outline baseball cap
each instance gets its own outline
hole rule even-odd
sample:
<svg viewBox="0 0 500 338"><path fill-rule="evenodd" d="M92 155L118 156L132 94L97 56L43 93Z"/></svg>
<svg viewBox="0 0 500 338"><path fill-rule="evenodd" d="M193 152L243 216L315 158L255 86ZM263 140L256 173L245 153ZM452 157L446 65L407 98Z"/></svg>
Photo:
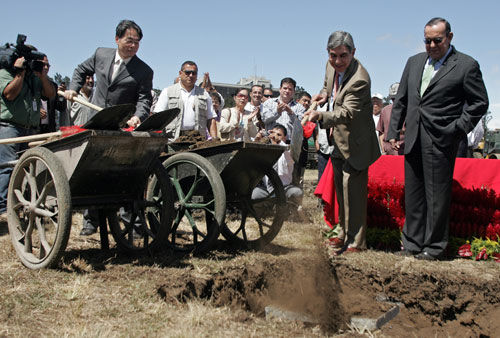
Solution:
<svg viewBox="0 0 500 338"><path fill-rule="evenodd" d="M394 99L398 91L399 85L399 83L397 82L391 85L389 89L389 99Z"/></svg>
<svg viewBox="0 0 500 338"><path fill-rule="evenodd" d="M384 99L382 94L378 93L376 93L372 95L372 98L377 98L381 100L382 100Z"/></svg>

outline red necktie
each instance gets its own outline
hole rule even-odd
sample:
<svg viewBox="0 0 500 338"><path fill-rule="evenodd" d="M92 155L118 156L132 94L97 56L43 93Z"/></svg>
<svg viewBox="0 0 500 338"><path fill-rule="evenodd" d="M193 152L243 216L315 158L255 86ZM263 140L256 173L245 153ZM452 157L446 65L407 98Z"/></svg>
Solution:
<svg viewBox="0 0 500 338"><path fill-rule="evenodd" d="M338 91L339 85L339 73L336 72L335 74L334 81L334 85L333 98L334 100Z"/></svg>

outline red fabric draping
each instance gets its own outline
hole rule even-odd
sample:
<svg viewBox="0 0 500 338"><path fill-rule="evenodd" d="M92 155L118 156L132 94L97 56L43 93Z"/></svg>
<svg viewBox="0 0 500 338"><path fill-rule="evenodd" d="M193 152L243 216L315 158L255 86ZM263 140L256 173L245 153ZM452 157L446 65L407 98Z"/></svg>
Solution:
<svg viewBox="0 0 500 338"><path fill-rule="evenodd" d="M500 161L492 159L456 158L456 160L453 178L464 188L476 188L485 187L493 189L500 194ZM390 155L385 155L380 157L377 161L370 166L369 171L369 181L374 182L395 182L404 183L404 156Z"/></svg>
<svg viewBox="0 0 500 338"><path fill-rule="evenodd" d="M453 178L463 187L468 189L485 187L495 190L498 196L500 192L500 160L490 159L481 159L457 158L456 160ZM369 178L369 182L378 183L386 182L391 183L395 182L404 184L404 156L390 155L384 155L371 165L368 172ZM338 206L336 201L335 190L333 180L333 167L330 160L314 192L313 193L324 201L325 222L331 227L338 223Z"/></svg>
<svg viewBox="0 0 500 338"><path fill-rule="evenodd" d="M316 128L316 123L308 121L308 123L307 121L303 127L303 137L307 139L311 137L315 128Z"/></svg>
<svg viewBox="0 0 500 338"><path fill-rule="evenodd" d="M314 194L319 198L323 200L324 206L323 204L324 217L326 224L332 229L338 222L338 207L336 199L334 181L334 173L332 164L330 159L329 160L315 190Z"/></svg>

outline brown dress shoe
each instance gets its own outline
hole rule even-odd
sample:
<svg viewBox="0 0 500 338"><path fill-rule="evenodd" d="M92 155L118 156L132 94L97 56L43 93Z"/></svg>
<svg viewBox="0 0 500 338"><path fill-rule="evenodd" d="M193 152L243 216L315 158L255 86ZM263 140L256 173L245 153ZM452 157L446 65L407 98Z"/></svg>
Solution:
<svg viewBox="0 0 500 338"><path fill-rule="evenodd" d="M345 254L350 253L358 253L364 251L365 251L365 249L361 249L352 247L347 248L344 252Z"/></svg>
<svg viewBox="0 0 500 338"><path fill-rule="evenodd" d="M330 238L330 242L329 245L333 248L341 249L344 245L344 240L341 239L337 237L332 237L334 238Z"/></svg>

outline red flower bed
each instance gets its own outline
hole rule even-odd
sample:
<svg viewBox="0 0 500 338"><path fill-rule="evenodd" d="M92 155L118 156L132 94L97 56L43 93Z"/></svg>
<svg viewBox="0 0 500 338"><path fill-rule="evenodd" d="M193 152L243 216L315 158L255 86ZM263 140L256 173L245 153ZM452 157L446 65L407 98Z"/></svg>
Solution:
<svg viewBox="0 0 500 338"><path fill-rule="evenodd" d="M476 237L481 238L489 238L495 241L500 234L500 196L492 189L477 188L471 189L462 188L455 180L452 189L452 198L450 212L450 236L466 238ZM404 223L405 216L404 207L404 185L396 182L392 183L380 183L369 182L368 189L367 222L369 227L389 229L398 229L402 230Z"/></svg>

